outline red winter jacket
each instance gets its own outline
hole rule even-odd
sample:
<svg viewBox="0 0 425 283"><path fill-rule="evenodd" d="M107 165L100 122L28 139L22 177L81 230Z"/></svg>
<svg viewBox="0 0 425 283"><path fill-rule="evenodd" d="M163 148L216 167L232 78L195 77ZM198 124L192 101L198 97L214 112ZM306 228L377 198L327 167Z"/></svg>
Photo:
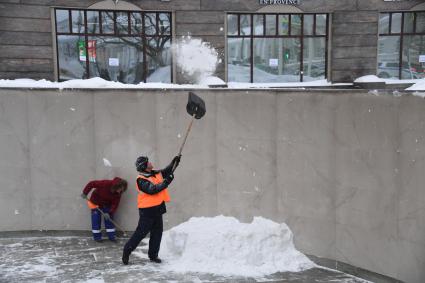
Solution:
<svg viewBox="0 0 425 283"><path fill-rule="evenodd" d="M111 192L111 186L118 184L122 178L116 177L112 180L97 180L89 182L85 187L83 191L84 195L88 195L93 188L94 190L92 194L91 193L90 201L95 204L101 208L110 207L110 213L113 214L117 209L121 198L121 194L117 192Z"/></svg>

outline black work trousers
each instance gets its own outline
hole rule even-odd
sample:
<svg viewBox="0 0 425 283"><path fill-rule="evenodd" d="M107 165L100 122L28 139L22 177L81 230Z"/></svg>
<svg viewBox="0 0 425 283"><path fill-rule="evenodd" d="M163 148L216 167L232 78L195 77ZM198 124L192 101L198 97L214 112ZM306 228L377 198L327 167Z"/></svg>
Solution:
<svg viewBox="0 0 425 283"><path fill-rule="evenodd" d="M131 252L135 250L141 241L145 238L148 233L150 233L149 247L148 254L149 258L157 258L159 252L163 229L163 224L162 213L147 213L147 211L139 208L139 218L138 225L135 231L132 235L128 242L124 245L124 251L130 254Z"/></svg>

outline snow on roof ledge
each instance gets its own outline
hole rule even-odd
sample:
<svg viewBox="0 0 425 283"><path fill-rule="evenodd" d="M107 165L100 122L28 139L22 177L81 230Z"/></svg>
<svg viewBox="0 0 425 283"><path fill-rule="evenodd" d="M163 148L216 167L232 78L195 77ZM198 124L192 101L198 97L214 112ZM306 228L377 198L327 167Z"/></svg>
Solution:
<svg viewBox="0 0 425 283"><path fill-rule="evenodd" d="M0 80L0 88L38 88L61 89L103 89L101 88L110 89L183 89L192 88L203 89L219 85L234 89L259 88L268 88L289 87L293 88L312 87L318 87L323 86L328 87L345 85L350 86L353 84L333 84L325 80L319 80L307 82L281 83L227 83L216 77L207 77L202 79L199 84L186 84L154 83L124 84L119 82L107 81L101 78L97 77L94 78L83 80L82 79L70 80L63 82L54 82L43 79L41 80L26 79L4 80Z"/></svg>

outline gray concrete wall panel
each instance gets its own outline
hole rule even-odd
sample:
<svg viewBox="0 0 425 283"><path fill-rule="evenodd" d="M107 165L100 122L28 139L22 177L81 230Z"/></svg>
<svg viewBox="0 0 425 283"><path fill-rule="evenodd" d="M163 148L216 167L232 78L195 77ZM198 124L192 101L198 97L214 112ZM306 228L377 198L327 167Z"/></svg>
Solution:
<svg viewBox="0 0 425 283"><path fill-rule="evenodd" d="M406 278L405 282L420 282L425 280L422 276L415 271L425 266L425 246L422 242L425 237L425 213L424 206L425 200L424 195L425 173L425 151L420 145L424 144L425 134L425 113L422 107L422 103L418 103L413 97L409 97L400 103L398 114L398 132L403 134L397 136L398 147L396 153L396 166L394 170L397 175L396 182L398 190L398 200L396 209L398 213L397 226L399 241L397 244L400 262L397 272L401 278ZM411 263L408 262L410 257L415 257L417 260Z"/></svg>
<svg viewBox="0 0 425 283"><path fill-rule="evenodd" d="M31 156L30 163L31 168L32 218L31 229L35 230L39 227L46 227L42 229L70 229L75 225L79 226L80 221L67 218L67 214L76 217L80 217L86 221L82 207L82 202L75 193L75 188L80 185L81 176L89 180L94 174L93 166L95 149L93 139L94 128L93 105L93 95L81 93L73 95L63 95L57 91L46 91L39 95L28 95L29 139Z"/></svg>
<svg viewBox="0 0 425 283"><path fill-rule="evenodd" d="M303 252L337 260L409 282L423 282L425 278L423 267L425 260L424 190L425 130L425 104L422 98L409 95L397 96L386 93L376 96L365 91L325 91L197 90L206 101L207 111L205 118L195 121L183 153L183 159L170 190L172 199L165 217L165 229L170 228L194 216L230 215L249 222L253 216L263 216L289 225L294 233L296 246ZM157 167L164 167L178 151L190 119L186 112L187 92L182 90L37 90L1 89L0 94L0 134L2 138L0 168L0 191L1 231L50 229L55 230L89 230L90 220L86 204L79 196L86 183L93 179L111 178L118 175L128 180L130 189L124 196L116 219L126 230L135 230L137 218L134 162L137 156L146 153ZM111 162L112 166L105 166L103 158Z"/></svg>
<svg viewBox="0 0 425 283"><path fill-rule="evenodd" d="M333 96L319 95L311 96L307 93L299 92L287 95L278 95L278 108L277 147L278 151L277 158L277 173L280 204L280 218L290 226L296 236L295 241L296 245L315 254L319 254L324 257L335 258L335 212L334 208L335 196L334 166L335 159L333 147L334 140L334 113L333 109L336 102Z"/></svg>
<svg viewBox="0 0 425 283"><path fill-rule="evenodd" d="M0 173L2 177L0 179L0 207L5 210L1 220L2 230L14 230L17 228L23 228L27 229L31 227L31 220L32 210L31 206L32 192L30 180L30 159L28 125L28 105L27 101L28 97L27 93L6 92L2 94L0 105L0 141L1 139L0 154L3 160L0 164Z"/></svg>
<svg viewBox="0 0 425 283"><path fill-rule="evenodd" d="M396 207L397 199L397 189L395 185L395 159L397 147L396 140L398 132L397 126L397 107L398 99L391 97L374 97L359 94L342 98L336 110L336 138L337 142L334 148L336 152L336 181L338 185L336 189L337 200L336 205L336 243L337 259L342 260L347 258L347 253L356 254L356 258L363 258L362 262L357 265L364 268L372 268L381 274L385 269L392 270L390 276L396 275L398 262L383 256L388 252L397 256L397 211Z"/></svg>

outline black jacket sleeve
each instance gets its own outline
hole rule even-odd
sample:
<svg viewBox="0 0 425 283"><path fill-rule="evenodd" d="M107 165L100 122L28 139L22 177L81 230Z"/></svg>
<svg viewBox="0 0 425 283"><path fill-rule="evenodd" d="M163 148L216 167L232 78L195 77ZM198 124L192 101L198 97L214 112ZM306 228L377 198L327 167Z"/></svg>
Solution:
<svg viewBox="0 0 425 283"><path fill-rule="evenodd" d="M147 194L152 195L156 194L167 188L168 184L166 181L163 182L159 184L155 185L147 180L140 178L137 181L138 189L143 192Z"/></svg>
<svg viewBox="0 0 425 283"><path fill-rule="evenodd" d="M173 170L173 162L171 162L167 167L159 171L161 172L163 177L167 176L173 173L172 168Z"/></svg>

